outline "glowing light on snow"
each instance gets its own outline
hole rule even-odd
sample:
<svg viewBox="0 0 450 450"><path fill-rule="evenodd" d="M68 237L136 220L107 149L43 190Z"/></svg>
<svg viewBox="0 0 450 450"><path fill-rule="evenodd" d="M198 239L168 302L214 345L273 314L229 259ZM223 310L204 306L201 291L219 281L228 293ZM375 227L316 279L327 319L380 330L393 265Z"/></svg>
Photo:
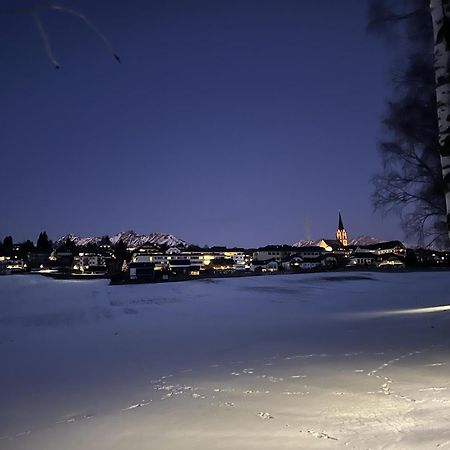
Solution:
<svg viewBox="0 0 450 450"><path fill-rule="evenodd" d="M395 313L399 314L419 314L428 313L439 312L450 311L450 305L443 305L441 306L429 307L404 310L400 310Z"/></svg>
<svg viewBox="0 0 450 450"><path fill-rule="evenodd" d="M441 305L439 306L426 307L420 308L402 309L398 310L382 311L375 311L357 313L349 315L352 317L363 318L374 318L394 316L403 315L428 314L432 313L445 312L450 311L450 305Z"/></svg>

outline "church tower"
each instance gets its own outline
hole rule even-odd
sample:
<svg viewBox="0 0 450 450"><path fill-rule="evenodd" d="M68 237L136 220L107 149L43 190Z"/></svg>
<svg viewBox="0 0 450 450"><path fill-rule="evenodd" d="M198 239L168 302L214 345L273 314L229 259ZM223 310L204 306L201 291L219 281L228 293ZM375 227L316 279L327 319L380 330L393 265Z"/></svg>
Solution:
<svg viewBox="0 0 450 450"><path fill-rule="evenodd" d="M340 241L342 245L347 246L348 244L348 237L347 232L344 227L340 211L339 213L339 219L338 228L336 232L336 239Z"/></svg>

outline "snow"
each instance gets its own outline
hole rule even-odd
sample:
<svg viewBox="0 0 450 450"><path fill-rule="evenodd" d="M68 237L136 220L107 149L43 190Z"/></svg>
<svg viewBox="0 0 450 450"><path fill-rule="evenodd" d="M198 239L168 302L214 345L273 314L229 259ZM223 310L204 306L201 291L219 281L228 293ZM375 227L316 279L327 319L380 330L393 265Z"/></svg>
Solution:
<svg viewBox="0 0 450 450"><path fill-rule="evenodd" d="M170 234L159 233L139 234L132 230L120 232L109 238L112 245L116 245L119 241L123 241L129 248L138 248L145 244L149 244L166 245L170 247L180 246L185 248L189 243ZM85 246L89 244L98 244L102 241L103 237L80 237L73 234L67 234L56 240L56 246L63 244L68 240L72 241L79 246Z"/></svg>
<svg viewBox="0 0 450 450"><path fill-rule="evenodd" d="M110 286L104 280L64 281L30 275L0 276L0 449L209 449L420 448L450 447L450 353L450 275L444 272L382 273L350 273L282 275L142 285Z"/></svg>
<svg viewBox="0 0 450 450"><path fill-rule="evenodd" d="M368 245L377 244L386 241L381 241L371 236L366 236L362 235L364 236L359 236L350 240L348 245L357 246L364 246ZM295 247L318 246L322 240L318 239L319 240L300 240L291 245Z"/></svg>

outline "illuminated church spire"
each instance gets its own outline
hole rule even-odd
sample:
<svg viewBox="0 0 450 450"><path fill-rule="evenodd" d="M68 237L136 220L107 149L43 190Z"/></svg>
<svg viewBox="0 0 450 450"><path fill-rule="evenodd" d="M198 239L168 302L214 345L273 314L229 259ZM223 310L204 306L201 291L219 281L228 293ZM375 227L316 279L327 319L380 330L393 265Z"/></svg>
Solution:
<svg viewBox="0 0 450 450"><path fill-rule="evenodd" d="M340 241L342 245L347 246L348 244L348 237L347 232L344 227L340 211L339 213L339 219L338 228L336 234L336 239Z"/></svg>

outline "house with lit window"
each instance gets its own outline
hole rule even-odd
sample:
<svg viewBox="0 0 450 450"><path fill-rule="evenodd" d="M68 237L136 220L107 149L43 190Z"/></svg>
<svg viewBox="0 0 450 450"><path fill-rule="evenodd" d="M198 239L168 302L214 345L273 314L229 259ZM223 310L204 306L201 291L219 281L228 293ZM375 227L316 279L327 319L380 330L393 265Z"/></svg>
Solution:
<svg viewBox="0 0 450 450"><path fill-rule="evenodd" d="M292 248L291 246L283 245L271 245L269 246L263 247L256 250L253 254L253 260L259 261L263 261L274 260L280 263L284 259L289 256L293 253L298 252L298 248Z"/></svg>
<svg viewBox="0 0 450 450"><path fill-rule="evenodd" d="M393 268L398 269L402 269L406 267L405 258L397 254L391 253L385 253L377 257L376 262L377 267L385 269L389 269Z"/></svg>
<svg viewBox="0 0 450 450"><path fill-rule="evenodd" d="M302 270L308 271L321 268L322 266L322 257L318 256L320 257L305 257L299 264L299 268Z"/></svg>
<svg viewBox="0 0 450 450"><path fill-rule="evenodd" d="M173 261L184 260L188 260L192 266L198 266L202 270L208 269L212 261L222 258L232 259L235 264L245 264L248 259L246 255L243 251L214 251L210 250L200 251L182 251L175 248L170 248L165 253L145 252L135 252L132 256L132 262L151 262L155 264L155 268L169 268Z"/></svg>
<svg viewBox="0 0 450 450"><path fill-rule="evenodd" d="M275 259L271 259L271 260L262 261L256 260L251 261L250 266L250 271L255 272L261 272L266 273L277 272L279 269L279 264Z"/></svg>
<svg viewBox="0 0 450 450"><path fill-rule="evenodd" d="M179 254L181 253L181 249L180 249L176 247L169 247L171 248L167 249L165 253L168 255Z"/></svg>
<svg viewBox="0 0 450 450"><path fill-rule="evenodd" d="M135 252L143 254L154 254L161 253L161 248L162 247L157 244L153 243L145 243L137 249L136 248Z"/></svg>
<svg viewBox="0 0 450 450"><path fill-rule="evenodd" d="M192 267L191 262L187 259L171 259L168 263L168 267L171 273L175 275L187 275L189 274L191 270L198 270L198 267Z"/></svg>
<svg viewBox="0 0 450 450"><path fill-rule="evenodd" d="M303 247L298 247L295 254L300 257L303 258L316 258L320 257L325 254L325 250L323 247L319 246L305 246Z"/></svg>
<svg viewBox="0 0 450 450"><path fill-rule="evenodd" d="M373 252L377 255L390 254L394 254L402 256L406 256L406 248L404 244L397 240L393 240L395 241L391 241L381 242L376 244L372 244L364 247L366 249Z"/></svg>
<svg viewBox="0 0 450 450"><path fill-rule="evenodd" d="M349 247L345 246L341 243L341 241L334 239L322 239L319 244L319 246L325 250L325 251L337 253L341 253L343 254L350 251Z"/></svg>
<svg viewBox="0 0 450 450"><path fill-rule="evenodd" d="M21 259L14 258L2 257L0 261L0 274L6 274L24 272L27 268L27 264Z"/></svg>
<svg viewBox="0 0 450 450"><path fill-rule="evenodd" d="M84 253L82 252L75 256L74 256L72 269L74 273L87 274L102 274L106 273L107 269L106 260L104 256L100 254L94 253Z"/></svg>
<svg viewBox="0 0 450 450"><path fill-rule="evenodd" d="M155 265L150 262L131 262L129 265L129 274L130 280L137 281L150 281L155 279Z"/></svg>
<svg viewBox="0 0 450 450"><path fill-rule="evenodd" d="M209 268L215 272L216 273L229 274L234 272L235 270L235 261L231 258L219 258L212 260L209 265Z"/></svg>
<svg viewBox="0 0 450 450"><path fill-rule="evenodd" d="M359 252L355 252L349 257L347 265L351 267L360 266L372 266L375 264L376 256L374 253L370 252L358 251Z"/></svg>
<svg viewBox="0 0 450 450"><path fill-rule="evenodd" d="M297 253L289 256L283 259L281 263L283 270L287 271L294 270L298 270L300 269L300 265L303 261L303 258L299 255L301 254Z"/></svg>

